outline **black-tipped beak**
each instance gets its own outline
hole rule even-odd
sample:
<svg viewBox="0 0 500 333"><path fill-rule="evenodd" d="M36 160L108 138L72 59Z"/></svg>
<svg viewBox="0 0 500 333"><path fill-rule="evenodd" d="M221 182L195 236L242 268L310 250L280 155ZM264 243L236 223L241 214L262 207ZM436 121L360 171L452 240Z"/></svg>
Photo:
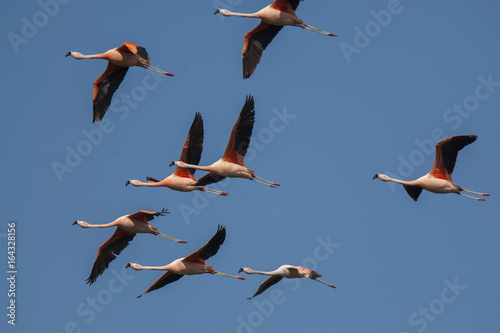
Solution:
<svg viewBox="0 0 500 333"><path fill-rule="evenodd" d="M170 167L175 164L175 161L173 161L169 164L169 168Z"/></svg>
<svg viewBox="0 0 500 333"><path fill-rule="evenodd" d="M76 220L71 224L73 225L78 224L78 220Z"/></svg>
<svg viewBox="0 0 500 333"><path fill-rule="evenodd" d="M130 184L130 180L127 180L126 184L124 185L126 186Z"/></svg>
<svg viewBox="0 0 500 333"><path fill-rule="evenodd" d="M70 51L64 56L66 57L71 55L71 51Z"/></svg>
<svg viewBox="0 0 500 333"><path fill-rule="evenodd" d="M131 263L126 263L128 264L124 267L126 268L131 267Z"/></svg>
<svg viewBox="0 0 500 333"><path fill-rule="evenodd" d="M379 175L377 174L375 174L372 179L373 180L379 177Z"/></svg>
<svg viewBox="0 0 500 333"><path fill-rule="evenodd" d="M217 9L214 13L214 15L218 13L220 13L220 9Z"/></svg>
<svg viewBox="0 0 500 333"><path fill-rule="evenodd" d="M240 268L238 272L241 273L243 271L243 267L241 268Z"/></svg>

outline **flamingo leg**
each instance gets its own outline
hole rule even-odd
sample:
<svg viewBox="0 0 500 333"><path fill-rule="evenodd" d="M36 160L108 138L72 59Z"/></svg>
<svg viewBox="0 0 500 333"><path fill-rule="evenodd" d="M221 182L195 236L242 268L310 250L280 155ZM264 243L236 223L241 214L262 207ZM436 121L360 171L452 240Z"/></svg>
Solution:
<svg viewBox="0 0 500 333"><path fill-rule="evenodd" d="M459 194L466 197L477 200L482 201L486 201L486 199L482 198L478 198L468 195L461 193L457 193Z"/></svg>
<svg viewBox="0 0 500 333"><path fill-rule="evenodd" d="M258 183L260 183L264 185L269 186L273 188L277 188L277 186L272 184L261 181L256 179L252 179L252 181L254 181Z"/></svg>
<svg viewBox="0 0 500 333"><path fill-rule="evenodd" d="M337 288L335 285L327 283L323 281L318 279L313 279L328 286L333 288Z"/></svg>
<svg viewBox="0 0 500 333"><path fill-rule="evenodd" d="M254 178L256 178L263 182L263 183L267 183L265 184L269 185L272 187L280 186L280 184L273 182L267 180L257 176L254 176ZM270 185L275 185L273 186Z"/></svg>
<svg viewBox="0 0 500 333"><path fill-rule="evenodd" d="M175 76L172 73L168 72L162 70L157 68L150 65L146 65L145 68L146 68L153 71L158 73L161 74L171 76Z"/></svg>
<svg viewBox="0 0 500 333"><path fill-rule="evenodd" d="M230 275L223 273L215 271L213 271L212 274L214 274L222 276L234 278L238 279L245 280L245 278L241 276L237 275L237 276Z"/></svg>
<svg viewBox="0 0 500 333"><path fill-rule="evenodd" d="M166 239L177 242L178 243L187 243L186 241L177 239L167 235L163 234L159 232L156 232L155 235L156 235L165 239Z"/></svg>
<svg viewBox="0 0 500 333"><path fill-rule="evenodd" d="M297 26L302 28L305 29L315 32L323 34L329 36L337 37L337 35L333 34L333 33L322 30L311 26L305 23L302 23L302 25L297 25Z"/></svg>
<svg viewBox="0 0 500 333"><path fill-rule="evenodd" d="M486 193L481 193L468 190L462 188L462 190L467 192L483 196L490 196L490 194Z"/></svg>
<svg viewBox="0 0 500 333"><path fill-rule="evenodd" d="M228 194L227 192L223 191L221 191L209 188L204 187L201 189L205 192L218 195L227 196Z"/></svg>

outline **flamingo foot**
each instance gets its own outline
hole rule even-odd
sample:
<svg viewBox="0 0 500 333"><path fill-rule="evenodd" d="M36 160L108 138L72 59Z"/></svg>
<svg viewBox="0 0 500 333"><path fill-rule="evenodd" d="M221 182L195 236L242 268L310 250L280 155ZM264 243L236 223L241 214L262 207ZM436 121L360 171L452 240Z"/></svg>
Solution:
<svg viewBox="0 0 500 333"><path fill-rule="evenodd" d="M486 199L482 198L477 198L478 201L486 201Z"/></svg>

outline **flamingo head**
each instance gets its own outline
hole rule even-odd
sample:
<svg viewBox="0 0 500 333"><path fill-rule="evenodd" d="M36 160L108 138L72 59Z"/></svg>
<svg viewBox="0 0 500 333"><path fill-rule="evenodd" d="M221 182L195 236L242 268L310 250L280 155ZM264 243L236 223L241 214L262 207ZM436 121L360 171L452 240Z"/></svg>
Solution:
<svg viewBox="0 0 500 333"><path fill-rule="evenodd" d="M65 57L70 56L71 56L76 59L83 59L83 55L81 53L72 51L69 51L65 56Z"/></svg>
<svg viewBox="0 0 500 333"><path fill-rule="evenodd" d="M72 225L78 225L83 228L88 228L89 226L89 224L87 222L78 220L75 220Z"/></svg>
<svg viewBox="0 0 500 333"><path fill-rule="evenodd" d="M383 181L389 181L390 179L387 175L383 174L378 174L378 173L374 175L372 179L373 179L373 180L377 178Z"/></svg>

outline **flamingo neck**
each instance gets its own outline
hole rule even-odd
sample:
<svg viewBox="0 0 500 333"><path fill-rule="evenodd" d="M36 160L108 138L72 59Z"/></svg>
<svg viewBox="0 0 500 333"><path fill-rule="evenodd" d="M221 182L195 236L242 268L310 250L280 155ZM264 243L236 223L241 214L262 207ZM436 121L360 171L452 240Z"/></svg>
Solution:
<svg viewBox="0 0 500 333"><path fill-rule="evenodd" d="M136 270L159 270L163 271L167 270L167 266L141 266Z"/></svg>
<svg viewBox="0 0 500 333"><path fill-rule="evenodd" d="M162 183L164 182L146 182L136 181L133 183L131 182L132 185L138 187L142 186L151 187L155 187L164 186L166 185Z"/></svg>
<svg viewBox="0 0 500 333"><path fill-rule="evenodd" d="M110 223L104 224L91 224L87 223L84 227L87 228L106 228L113 227L118 225L118 222L115 221Z"/></svg>
<svg viewBox="0 0 500 333"><path fill-rule="evenodd" d="M221 12L222 15L227 16L234 16L252 18L261 18L259 14L258 16L258 13L242 13L232 12L228 10L223 11L225 12Z"/></svg>
<svg viewBox="0 0 500 333"><path fill-rule="evenodd" d="M403 185L411 185L409 186L417 185L415 180L401 180L389 177L390 176L385 176L385 179L381 179L384 181L389 181L397 183Z"/></svg>
<svg viewBox="0 0 500 333"><path fill-rule="evenodd" d="M275 274L275 271L261 271L253 270L249 268L243 271L245 271L245 273L250 274L255 274L266 275L270 276Z"/></svg>
<svg viewBox="0 0 500 333"><path fill-rule="evenodd" d="M212 171L212 168L209 166L202 166L189 164L182 162L178 162L178 165L176 166L183 168L188 168L205 171Z"/></svg>

